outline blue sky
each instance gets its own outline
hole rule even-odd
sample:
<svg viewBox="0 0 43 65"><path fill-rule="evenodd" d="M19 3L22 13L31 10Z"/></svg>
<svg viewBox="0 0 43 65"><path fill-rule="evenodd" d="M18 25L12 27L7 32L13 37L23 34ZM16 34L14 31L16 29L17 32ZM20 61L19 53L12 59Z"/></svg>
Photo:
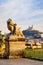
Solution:
<svg viewBox="0 0 43 65"><path fill-rule="evenodd" d="M1 31L5 33L8 32L7 25L7 20L10 18L12 18L16 24L17 23L19 26L19 28L20 26L22 30L28 28L28 26L34 25L33 26L35 27L33 28L41 31L43 31L43 0L0 0L0 30L3 30Z"/></svg>

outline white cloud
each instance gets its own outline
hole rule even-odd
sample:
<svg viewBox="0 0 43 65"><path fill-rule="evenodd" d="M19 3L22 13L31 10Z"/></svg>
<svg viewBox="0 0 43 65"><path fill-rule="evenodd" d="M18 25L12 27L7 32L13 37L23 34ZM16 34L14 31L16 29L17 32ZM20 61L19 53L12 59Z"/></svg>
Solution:
<svg viewBox="0 0 43 65"><path fill-rule="evenodd" d="M43 9L38 9L40 10L35 10L30 14L30 18L32 16L34 16L38 15L43 14Z"/></svg>
<svg viewBox="0 0 43 65"><path fill-rule="evenodd" d="M4 32L9 31L7 30L6 23L7 20L10 17L13 18L16 21L16 23L20 24L21 28L23 28L23 29L26 28L28 24L32 23L32 24L35 24L36 23L37 24L37 22L43 21L43 17L41 18L41 16L40 15L43 14L43 9L40 9L40 10L34 10L32 11L32 4L35 4L33 3L34 0L7 0L7 2L6 3L3 3L0 5L0 20L1 22L0 22L0 29L2 29ZM40 20L39 17L34 19L31 19L33 16L38 16L38 15L40 16ZM3 26L1 27L1 25ZM28 21L30 21L28 22ZM6 28L4 29L4 28ZM30 19L29 18L30 18ZM26 25L25 25L26 24ZM5 30L6 29L6 30Z"/></svg>
<svg viewBox="0 0 43 65"><path fill-rule="evenodd" d="M4 28L6 28L5 26L7 25L3 25L6 24L6 21L9 17L11 17L17 21L18 25L20 21L20 19L26 18L28 13L27 12L29 10L33 0L30 0L27 2L27 0L8 0L6 3L3 3L0 5L0 20L1 22L0 23L1 23L0 28L1 28L1 25L2 25L3 27L2 27L2 31ZM29 8L26 7L29 6ZM26 2L27 2L27 3ZM28 4L27 4L28 3ZM19 22L18 21L19 21ZM23 23L23 22L22 23ZM6 31L6 30L5 31Z"/></svg>

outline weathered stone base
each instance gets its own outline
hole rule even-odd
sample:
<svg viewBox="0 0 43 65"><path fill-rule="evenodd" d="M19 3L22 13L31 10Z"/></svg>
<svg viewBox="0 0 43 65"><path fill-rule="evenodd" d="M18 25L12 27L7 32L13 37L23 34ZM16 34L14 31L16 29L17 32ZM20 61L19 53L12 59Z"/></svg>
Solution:
<svg viewBox="0 0 43 65"><path fill-rule="evenodd" d="M22 58L23 56L23 49L21 52L21 50L17 50L19 51L16 51L9 55L9 59L16 58Z"/></svg>
<svg viewBox="0 0 43 65"><path fill-rule="evenodd" d="M22 57L23 53L23 50L26 48L25 43L24 41L14 41L16 42L12 41L10 41L6 43L6 50L5 48L6 52L5 51L6 57L8 54L9 58L17 58Z"/></svg>
<svg viewBox="0 0 43 65"><path fill-rule="evenodd" d="M25 48L25 42L21 41L16 41L18 42L9 42L10 46L9 44L10 48L10 55L9 59L11 56L15 57L19 56L17 57L22 56L23 51Z"/></svg>

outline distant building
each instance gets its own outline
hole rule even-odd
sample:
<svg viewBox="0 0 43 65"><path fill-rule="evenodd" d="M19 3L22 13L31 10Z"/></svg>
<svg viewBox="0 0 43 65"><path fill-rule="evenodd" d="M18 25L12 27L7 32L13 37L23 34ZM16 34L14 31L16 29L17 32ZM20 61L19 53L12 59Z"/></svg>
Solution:
<svg viewBox="0 0 43 65"><path fill-rule="evenodd" d="M28 30L32 30L33 29L33 25L31 26L30 27L29 25Z"/></svg>

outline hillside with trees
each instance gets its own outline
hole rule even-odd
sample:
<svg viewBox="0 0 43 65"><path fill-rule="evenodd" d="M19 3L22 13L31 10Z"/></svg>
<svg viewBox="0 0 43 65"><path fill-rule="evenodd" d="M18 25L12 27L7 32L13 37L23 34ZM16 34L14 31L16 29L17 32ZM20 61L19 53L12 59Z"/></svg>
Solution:
<svg viewBox="0 0 43 65"><path fill-rule="evenodd" d="M34 30L33 27L34 26L27 28L29 29L23 30L23 35L24 33L25 37L29 37L38 39L41 38L41 34L43 33L37 30Z"/></svg>

